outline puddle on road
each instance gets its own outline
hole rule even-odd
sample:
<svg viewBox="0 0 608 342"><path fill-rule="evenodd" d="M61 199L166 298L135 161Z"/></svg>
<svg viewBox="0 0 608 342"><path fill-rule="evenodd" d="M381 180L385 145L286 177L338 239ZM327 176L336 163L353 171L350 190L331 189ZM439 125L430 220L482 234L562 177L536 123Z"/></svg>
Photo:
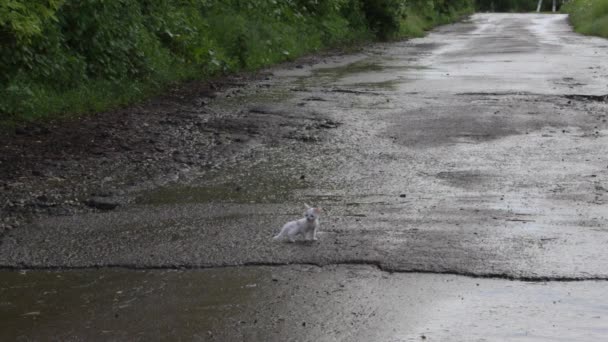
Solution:
<svg viewBox="0 0 608 342"><path fill-rule="evenodd" d="M314 172L307 167L305 161L295 155L282 154L278 156L267 154L260 156L254 156L231 167L211 172L204 177L185 184L167 186L143 193L136 200L136 204L153 205L221 202L219 203L280 203L293 197L299 191L311 188Z"/></svg>
<svg viewBox="0 0 608 342"><path fill-rule="evenodd" d="M293 193L296 189L306 189L307 183L299 179L282 180L277 179L260 182L247 182L237 184L233 183L222 184L214 186L175 186L165 187L154 190L139 197L136 201L137 204L152 205L175 204L220 202L221 203L274 203L283 201L291 197Z"/></svg>
<svg viewBox="0 0 608 342"><path fill-rule="evenodd" d="M397 71L420 70L429 69L425 66L415 65L390 65L391 59L387 58L382 59L367 59L336 67L323 68L313 69L313 75L320 76L329 76L337 79L354 74L359 74L374 73L386 71L396 72ZM403 62L399 58L396 62Z"/></svg>
<svg viewBox="0 0 608 342"><path fill-rule="evenodd" d="M353 84L354 87L359 88L373 89L388 90L395 91L398 89L398 85L404 82L404 80L402 79L394 79L396 80L391 80L376 82L365 82L357 83Z"/></svg>
<svg viewBox="0 0 608 342"><path fill-rule="evenodd" d="M282 183L266 183L241 185L231 184L223 184L215 186L176 186L159 188L141 196L136 201L137 204L153 205L174 204L208 203L212 202L229 203L275 203L289 198L292 191L296 188L305 189L305 184Z"/></svg>
<svg viewBox="0 0 608 342"><path fill-rule="evenodd" d="M103 339L110 340L177 340L181 337L189 340L193 337L206 339L209 330L230 322L229 318L238 315L244 305L255 305L255 289L263 281L266 288L271 281L270 269L229 269L188 272L174 271L139 271L118 269L55 271L0 272L0 340L7 341L24 340L72 340L76 337L83 340Z"/></svg>
<svg viewBox="0 0 608 342"><path fill-rule="evenodd" d="M336 67L322 68L317 69L313 70L313 75L322 76L328 76L338 78L348 75L358 73L368 73L379 72L383 71L389 67L383 65L378 61L374 61L367 59L355 62L345 65Z"/></svg>
<svg viewBox="0 0 608 342"><path fill-rule="evenodd" d="M448 184L452 186L464 188L482 188L488 183L497 181L497 176L490 174L484 173L478 170L456 170L454 171L443 171L436 174L435 177L446 182Z"/></svg>
<svg viewBox="0 0 608 342"><path fill-rule="evenodd" d="M251 107L257 105L262 105L270 103L281 103L287 101L295 95L288 88L275 86L269 87L265 86L261 86L257 88L235 88L225 93L224 96L217 98L207 106L214 111L221 113L228 113L241 110L247 107Z"/></svg>
<svg viewBox="0 0 608 342"><path fill-rule="evenodd" d="M306 87L324 85L333 85L340 84L352 86L359 88L371 88L391 90L397 90L399 84L409 82L409 78L405 77L413 71L427 69L425 66L413 65L390 65L391 59L365 59L359 61L337 67L333 67L314 69L310 76L302 77L297 83L302 87Z"/></svg>
<svg viewBox="0 0 608 342"><path fill-rule="evenodd" d="M367 266L330 266L323 268L295 265L280 267L240 267L200 270L137 270L115 269L16 272L0 270L0 341L35 340L84 341L101 340L124 341L176 340L199 341L278 341L294 340L405 341L425 339L433 341L486 339L492 341L516 339L537 340L602 340L608 332L605 322L608 311L604 281L531 283L492 279L479 279L450 275L422 274L389 274Z"/></svg>

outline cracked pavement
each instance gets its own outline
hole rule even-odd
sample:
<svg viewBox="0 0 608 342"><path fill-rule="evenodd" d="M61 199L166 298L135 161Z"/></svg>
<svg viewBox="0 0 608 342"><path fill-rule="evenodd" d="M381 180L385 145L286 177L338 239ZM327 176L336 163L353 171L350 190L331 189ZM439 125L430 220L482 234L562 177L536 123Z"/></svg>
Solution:
<svg viewBox="0 0 608 342"><path fill-rule="evenodd" d="M150 291L169 298L157 304L147 295L131 294L142 307L129 304L127 318L155 304L177 310L175 321L160 319L168 328L158 336L182 336L189 340L374 340L391 341L428 340L593 340L606 334L608 307L605 287L608 235L606 197L608 193L608 103L601 95L608 94L608 40L573 34L564 15L510 14L475 14L468 21L435 29L425 38L373 45L354 55L328 57L325 61L298 68L275 69L262 95L251 85L230 96L220 96L208 105L211 110L235 112L230 123L271 122L282 128L283 120L302 120L303 126L274 138L254 137L218 170L187 172L170 184L132 194L134 200L114 211L39 218L31 224L5 233L0 244L0 266L11 269L85 269L56 271L70 286L103 276L99 286L134 288L149 276ZM325 208L317 243L275 243L271 238L285 222L302 216L304 202ZM147 333L147 322L108 331L110 339L129 340L137 331ZM44 280L57 273L35 270L27 274L42 292L63 283ZM112 326L111 311L99 297L88 304L102 314L88 319ZM184 314L184 295L195 300L205 319ZM11 294L10 283L24 280L7 270L0 283L2 291ZM90 327L76 329L75 335L85 339L101 332ZM9 336L28 336L23 321L8 332ZM40 333L62 334L63 330L52 330L50 325L35 325ZM330 291L338 287L340 295L319 296L315 291ZM200 329L181 328L189 320L200 323ZM19 306L11 302L4 307L15 315ZM208 278L229 279L222 288ZM279 286L283 297L273 297L272 286ZM587 282L547 283L552 280L583 280ZM468 307L458 295L473 299ZM518 280L468 278L461 275ZM219 292L218 302L204 306ZM159 269L196 269L185 271L163 271ZM201 283L202 294L191 283Z"/></svg>

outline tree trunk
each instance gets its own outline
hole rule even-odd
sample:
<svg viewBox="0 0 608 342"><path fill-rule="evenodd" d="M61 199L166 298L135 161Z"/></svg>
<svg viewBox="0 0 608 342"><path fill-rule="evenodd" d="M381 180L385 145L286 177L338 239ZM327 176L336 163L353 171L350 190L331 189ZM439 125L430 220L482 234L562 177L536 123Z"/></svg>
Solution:
<svg viewBox="0 0 608 342"><path fill-rule="evenodd" d="M535 11L540 12L542 5L542 0L540 0L538 1L537 10Z"/></svg>
<svg viewBox="0 0 608 342"><path fill-rule="evenodd" d="M552 5L552 12L556 12L556 0L553 0Z"/></svg>

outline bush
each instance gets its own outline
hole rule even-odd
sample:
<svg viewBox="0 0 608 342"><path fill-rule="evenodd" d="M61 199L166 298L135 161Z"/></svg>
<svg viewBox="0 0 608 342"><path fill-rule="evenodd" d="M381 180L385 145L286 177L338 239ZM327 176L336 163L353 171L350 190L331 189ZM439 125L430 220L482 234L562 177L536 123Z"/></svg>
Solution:
<svg viewBox="0 0 608 342"><path fill-rule="evenodd" d="M595 35L608 38L608 0L573 0L562 7L563 12L569 13L569 19L577 32L589 35Z"/></svg>
<svg viewBox="0 0 608 342"><path fill-rule="evenodd" d="M405 11L405 2L398 0L363 0L363 4L362 8L365 14L369 26L378 37L380 39L384 40L395 37L399 32L401 19Z"/></svg>

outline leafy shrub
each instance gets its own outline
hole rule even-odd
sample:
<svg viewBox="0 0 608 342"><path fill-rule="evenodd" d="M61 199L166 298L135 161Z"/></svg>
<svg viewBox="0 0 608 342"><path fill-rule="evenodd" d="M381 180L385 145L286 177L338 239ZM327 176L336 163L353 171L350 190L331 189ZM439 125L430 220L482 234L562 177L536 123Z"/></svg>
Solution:
<svg viewBox="0 0 608 342"><path fill-rule="evenodd" d="M608 38L608 0L573 0L563 6L562 11L569 13L569 19L576 31L584 34L601 36Z"/></svg>
<svg viewBox="0 0 608 342"><path fill-rule="evenodd" d="M405 2L398 0L363 0L363 9L368 22L369 26L376 34L380 39L385 40L394 37L399 33L401 18L405 11Z"/></svg>
<svg viewBox="0 0 608 342"><path fill-rule="evenodd" d="M69 51L85 58L86 73L89 78L101 78L118 81L123 78L137 78L146 73L147 69L142 49L140 36L144 30L140 6L137 2L128 0L116 0L112 1L96 0L89 0L85 1L66 1L58 14L60 29L64 39L64 43Z"/></svg>
<svg viewBox="0 0 608 342"><path fill-rule="evenodd" d="M60 5L62 4L63 0L31 0L27 1L19 0L3 0L0 4L0 24L3 41L10 40L15 40L19 42L28 42L32 37L41 35L46 25L51 21L56 20L55 14Z"/></svg>

